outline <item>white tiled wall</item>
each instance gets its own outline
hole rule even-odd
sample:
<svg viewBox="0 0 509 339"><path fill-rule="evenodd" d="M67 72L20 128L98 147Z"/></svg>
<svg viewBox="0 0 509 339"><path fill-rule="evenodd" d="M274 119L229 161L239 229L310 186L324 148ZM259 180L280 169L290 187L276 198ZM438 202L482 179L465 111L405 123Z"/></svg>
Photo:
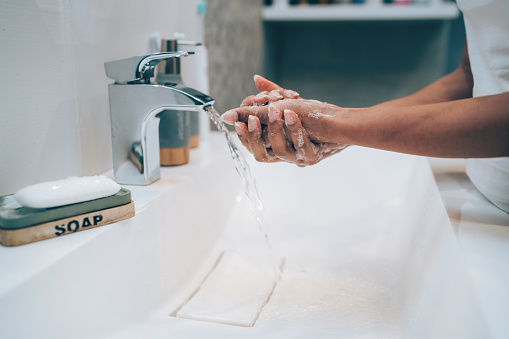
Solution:
<svg viewBox="0 0 509 339"><path fill-rule="evenodd" d="M112 168L107 84L111 81L105 77L103 62L151 52L149 38L154 32L170 37L176 32L184 32L188 39L195 39L197 21L196 0L0 0L0 195L10 194L29 184L62 178L72 175L90 175L99 174Z"/></svg>
<svg viewBox="0 0 509 339"><path fill-rule="evenodd" d="M263 36L263 27L260 15L263 2L256 0L207 0L207 14L205 18L205 25L204 38L208 49L209 61L210 95L216 99L214 106L221 113L238 106L246 96L257 93L256 87L254 86L253 75L258 74L263 75L263 58L265 51Z"/></svg>

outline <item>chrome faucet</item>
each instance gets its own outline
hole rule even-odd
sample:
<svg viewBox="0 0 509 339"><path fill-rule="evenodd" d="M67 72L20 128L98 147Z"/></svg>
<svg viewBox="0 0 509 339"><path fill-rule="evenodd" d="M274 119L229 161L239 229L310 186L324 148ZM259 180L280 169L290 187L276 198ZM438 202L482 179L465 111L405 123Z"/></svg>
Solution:
<svg viewBox="0 0 509 339"><path fill-rule="evenodd" d="M108 86L110 106L112 144L115 181L121 184L136 185L148 185L160 178L159 135L159 119L156 115L164 110L189 111L199 111L214 103L214 99L205 94L183 85L181 81L171 82L151 83L155 68L160 61L187 56L188 52L177 51L144 55L104 63L107 77L116 82Z"/></svg>

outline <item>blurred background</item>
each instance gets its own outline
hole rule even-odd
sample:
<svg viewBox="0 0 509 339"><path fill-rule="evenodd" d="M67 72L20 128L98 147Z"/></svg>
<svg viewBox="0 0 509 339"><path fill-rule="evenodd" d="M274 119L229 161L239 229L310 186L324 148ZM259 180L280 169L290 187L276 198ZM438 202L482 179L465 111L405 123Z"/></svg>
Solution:
<svg viewBox="0 0 509 339"><path fill-rule="evenodd" d="M161 38L175 38L175 33L185 34L185 39L203 41L208 50L208 62L199 75L200 79L208 78L209 91L219 113L237 107L247 95L256 93L252 75L260 74L284 87L298 91L303 97L321 100L342 106L359 107L371 105L411 93L454 69L459 62L465 38L460 13L453 2L438 0L320 0L188 0L72 0L1 0L0 23L0 70L4 80L0 84L0 195L10 194L27 185L71 176L94 175L111 170L112 164L108 91L107 87L110 82L103 71L105 62L159 51L154 42ZM189 70L183 65L183 76Z"/></svg>
<svg viewBox="0 0 509 339"><path fill-rule="evenodd" d="M347 107L364 107L412 93L455 69L460 61L465 37L462 18L454 3L431 0L381 2L366 0L341 1L291 0L254 1L246 0L209 0L206 18L205 42L209 51L209 76L211 83L211 94L216 100L216 107L220 112L238 106L244 97L257 92L252 83L252 74L260 74L287 88L297 90L304 98L311 98Z"/></svg>

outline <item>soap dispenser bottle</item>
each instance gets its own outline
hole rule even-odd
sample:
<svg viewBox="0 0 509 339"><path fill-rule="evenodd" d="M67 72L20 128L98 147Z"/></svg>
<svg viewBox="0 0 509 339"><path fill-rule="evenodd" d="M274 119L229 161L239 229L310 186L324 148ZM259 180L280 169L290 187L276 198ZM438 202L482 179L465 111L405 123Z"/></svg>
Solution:
<svg viewBox="0 0 509 339"><path fill-rule="evenodd" d="M197 21L195 38L197 42L183 41L185 38L184 34L176 35L179 42L179 48L189 52L195 52L192 58L182 58L181 62L182 68L182 79L186 85L199 91L206 94L210 94L208 71L208 52L205 44L204 35L204 23L206 12L207 1L197 1ZM198 145L199 141L208 139L211 128L211 122L207 115L202 112L197 112L196 122L191 114L191 148Z"/></svg>
<svg viewBox="0 0 509 339"><path fill-rule="evenodd" d="M181 165L189 162L190 144L190 111L173 111L163 111L157 115L160 119L159 128L160 158L160 164L164 166ZM156 79L156 83L182 83L180 72L180 58L172 58L158 63L158 73ZM161 44L161 52L168 52L177 51L177 40L167 39L162 39Z"/></svg>
<svg viewBox="0 0 509 339"><path fill-rule="evenodd" d="M202 47L202 43L195 41L190 41L185 39L185 34L181 33L175 33L174 35L176 39L178 49L194 54L192 58L185 58L189 60L180 60L180 64L182 68L181 76L185 84L190 87L194 88L203 93L208 93L208 88L206 89L196 85L200 85L195 81L195 77L194 75L196 71L200 72L197 62L203 59ZM190 111L190 148L195 148L199 146L201 130L200 121L200 117L208 119L207 115L197 111Z"/></svg>

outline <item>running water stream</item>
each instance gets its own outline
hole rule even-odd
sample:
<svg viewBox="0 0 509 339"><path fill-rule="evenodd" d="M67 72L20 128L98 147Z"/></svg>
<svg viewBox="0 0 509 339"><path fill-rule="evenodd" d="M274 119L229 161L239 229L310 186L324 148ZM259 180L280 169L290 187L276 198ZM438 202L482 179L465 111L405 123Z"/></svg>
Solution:
<svg viewBox="0 0 509 339"><path fill-rule="evenodd" d="M249 165L243 155L239 150L225 125L220 118L220 116L213 106L208 106L203 109L214 123L219 131L224 134L236 169L241 178L243 189L249 201L251 211L257 220L258 226L264 238L267 248L268 253L272 262L273 269L277 279L280 280L281 276L281 270L280 268L267 232L267 225L263 217L263 205L259 196L255 180L250 171Z"/></svg>

